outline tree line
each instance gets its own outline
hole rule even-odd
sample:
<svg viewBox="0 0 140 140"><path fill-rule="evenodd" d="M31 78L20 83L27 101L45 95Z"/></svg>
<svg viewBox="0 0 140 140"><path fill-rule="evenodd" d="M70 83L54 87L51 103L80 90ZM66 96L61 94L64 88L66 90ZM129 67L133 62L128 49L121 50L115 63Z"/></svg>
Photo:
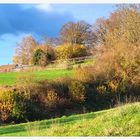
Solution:
<svg viewBox="0 0 140 140"><path fill-rule="evenodd" d="M138 5L119 5L116 11L115 11L111 14L109 18L106 19L102 18L97 19L96 23L94 25L90 25L90 24L84 21L73 22L69 22L62 26L59 37L57 38L52 38L46 37L43 41L43 43L39 43L32 37L34 36L26 36L22 39L20 43L17 44L17 47L15 55L13 57L13 63L26 64L43 65L47 65L50 61L58 59L66 59L71 58L88 55L91 55L95 47L103 45L110 46L114 45L118 42L125 42L129 44L138 45L140 41L140 6Z"/></svg>
<svg viewBox="0 0 140 140"><path fill-rule="evenodd" d="M89 39L91 32L91 26L87 23L84 21L80 21L75 23L73 22L66 23L62 28L60 32L60 37L58 38L52 38L46 37L43 41L42 43L38 43L33 36L29 35L30 36L25 36L21 41L21 42L17 44L16 52L14 56L13 57L13 62L17 64L31 64L45 66L52 61L58 59L67 59L71 58L84 56L89 55L87 48L90 44L90 37Z"/></svg>

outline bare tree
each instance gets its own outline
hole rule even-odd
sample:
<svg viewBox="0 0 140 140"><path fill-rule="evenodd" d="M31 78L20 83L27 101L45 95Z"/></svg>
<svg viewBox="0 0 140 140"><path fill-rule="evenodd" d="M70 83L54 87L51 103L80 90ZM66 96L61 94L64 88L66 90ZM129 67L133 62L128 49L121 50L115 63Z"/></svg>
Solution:
<svg viewBox="0 0 140 140"><path fill-rule="evenodd" d="M105 36L107 31L106 24L106 20L102 18L99 19L98 18L94 26L93 27L93 34L94 38L93 41L93 45L95 45L104 44L105 42Z"/></svg>
<svg viewBox="0 0 140 140"><path fill-rule="evenodd" d="M29 36L25 36L20 43L17 44L16 52L13 58L14 63L23 64L30 64L32 63L32 59L34 51L38 44L35 40L30 34Z"/></svg>
<svg viewBox="0 0 140 140"><path fill-rule="evenodd" d="M44 40L43 44L46 44L44 45L54 47L59 45L63 43L61 42L60 38L55 37L53 38L46 36L42 39Z"/></svg>
<svg viewBox="0 0 140 140"><path fill-rule="evenodd" d="M79 44L81 44L88 45L89 43L90 37L93 37L89 34L91 34L91 25L87 23L84 21L80 21L75 23L74 22L70 22L64 25L61 30L60 33L60 37L63 43Z"/></svg>

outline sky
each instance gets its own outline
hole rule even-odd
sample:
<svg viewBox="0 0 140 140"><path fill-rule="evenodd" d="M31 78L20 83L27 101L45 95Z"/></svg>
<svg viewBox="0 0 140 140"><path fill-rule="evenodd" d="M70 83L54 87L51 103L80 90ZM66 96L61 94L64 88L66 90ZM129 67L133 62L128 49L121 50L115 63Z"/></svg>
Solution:
<svg viewBox="0 0 140 140"><path fill-rule="evenodd" d="M0 65L11 64L12 62L12 56L14 55L16 46L17 43L20 42L23 37L30 34L34 36L37 40L39 40L45 36L53 37L57 37L62 26L66 23L71 21L75 22L80 20L84 20L89 23L93 25L98 18L102 17L107 18L110 14L112 12L116 9L115 4L31 4L0 4Z"/></svg>

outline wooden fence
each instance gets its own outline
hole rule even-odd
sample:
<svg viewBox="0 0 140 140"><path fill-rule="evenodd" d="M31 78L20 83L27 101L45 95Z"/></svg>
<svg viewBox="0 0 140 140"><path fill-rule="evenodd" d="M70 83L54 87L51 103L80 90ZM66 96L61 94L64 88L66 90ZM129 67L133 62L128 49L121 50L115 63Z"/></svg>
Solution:
<svg viewBox="0 0 140 140"><path fill-rule="evenodd" d="M95 56L86 56L82 57L78 57L69 59L64 59L52 61L49 65L46 66L46 69L60 69L64 67L70 67L75 64L79 64L85 61L86 60L94 60L95 58ZM3 72L18 71L24 70L35 67L32 65L4 65L6 66L1 66L0 69L0 73Z"/></svg>
<svg viewBox="0 0 140 140"><path fill-rule="evenodd" d="M87 60L91 60L95 59L95 56L85 56L83 57L79 57L68 59L64 59L52 61L51 63L57 63L70 62L78 62L76 63L80 62L79 63L84 61Z"/></svg>

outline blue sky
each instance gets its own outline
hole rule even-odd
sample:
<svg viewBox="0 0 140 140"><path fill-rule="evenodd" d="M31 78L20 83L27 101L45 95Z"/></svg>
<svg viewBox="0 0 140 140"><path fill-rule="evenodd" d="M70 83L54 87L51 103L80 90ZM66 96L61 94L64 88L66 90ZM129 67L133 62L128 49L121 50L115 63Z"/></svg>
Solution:
<svg viewBox="0 0 140 140"><path fill-rule="evenodd" d="M0 65L13 63L12 62L12 57L15 51L16 45L22 38L22 37L26 35L31 34L37 39L39 39L45 36L55 37L59 35L59 32L62 26L66 23L70 21L73 21L84 20L91 24L95 23L96 19L103 17L107 18L110 14L111 12L115 10L115 4L62 4L36 4L32 5L26 4L19 5L19 4L15 5L13 4L7 5L9 4L5 5L0 4Z"/></svg>

